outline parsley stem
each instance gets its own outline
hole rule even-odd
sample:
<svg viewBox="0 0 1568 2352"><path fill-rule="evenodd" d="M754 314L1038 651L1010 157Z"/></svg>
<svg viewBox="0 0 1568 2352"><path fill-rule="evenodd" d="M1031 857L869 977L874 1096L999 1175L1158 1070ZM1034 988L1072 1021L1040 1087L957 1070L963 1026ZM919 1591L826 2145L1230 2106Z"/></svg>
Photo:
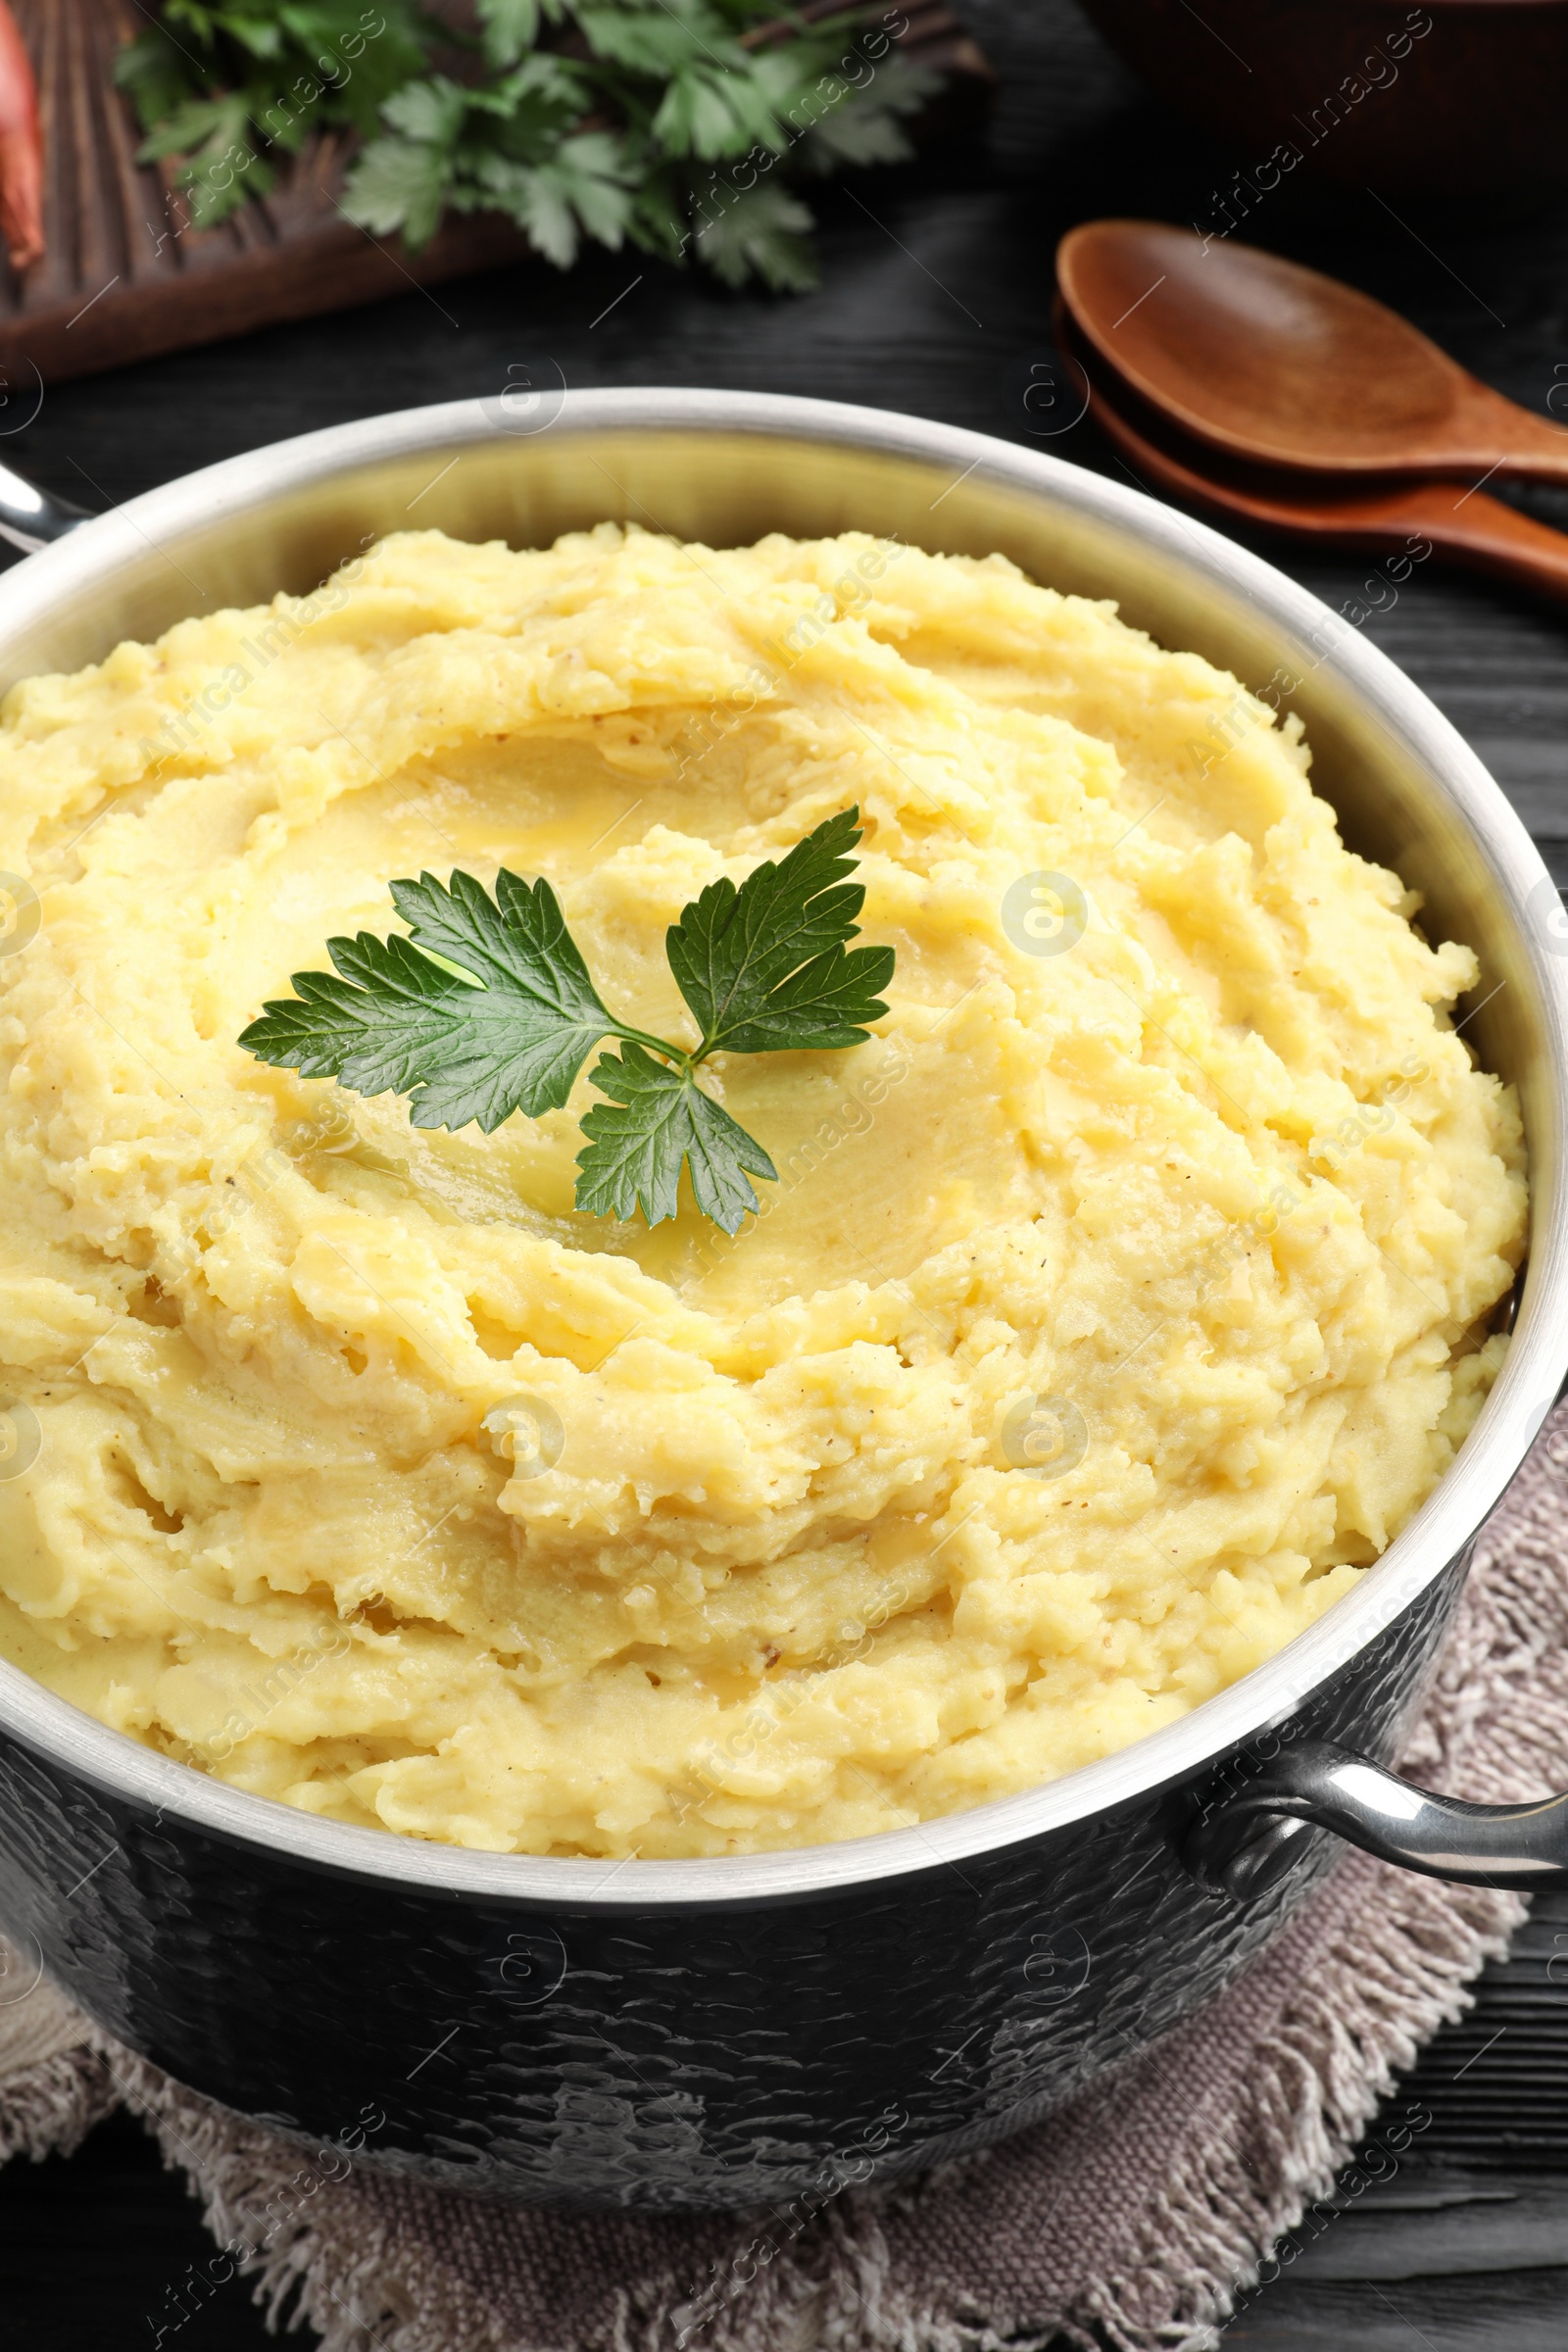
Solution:
<svg viewBox="0 0 1568 2352"><path fill-rule="evenodd" d="M705 1042L694 1052L689 1052L656 1036L625 1024L614 1022L612 1033L621 1040L639 1044L678 1067L685 1076L690 1077L698 1063L704 1058L708 1049Z"/></svg>

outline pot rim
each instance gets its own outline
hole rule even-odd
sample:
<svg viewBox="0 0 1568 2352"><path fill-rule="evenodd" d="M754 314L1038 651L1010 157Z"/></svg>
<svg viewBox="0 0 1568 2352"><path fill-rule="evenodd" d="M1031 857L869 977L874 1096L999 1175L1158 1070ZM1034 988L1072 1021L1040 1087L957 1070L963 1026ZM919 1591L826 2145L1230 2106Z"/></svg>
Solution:
<svg viewBox="0 0 1568 2352"><path fill-rule="evenodd" d="M620 1860L486 1853L325 1820L214 1780L111 1729L0 1659L0 1731L103 1792L237 1844L265 1848L307 1867L440 1894L562 1910L729 1908L854 1889L1020 1844L1193 1777L1242 1741L1280 1721L1381 1633L1469 1543L1508 1484L1552 1406L1568 1366L1568 1174L1562 1145L1568 1066L1568 957L1548 954L1526 906L1548 872L1521 820L1460 735L1394 662L1270 564L1158 501L1062 460L976 432L888 411L769 393L638 387L564 393L551 434L728 432L834 446L977 476L983 486L1046 500L1137 539L1215 602L1247 604L1302 644L1334 630L1333 650L1319 662L1417 762L1455 813L1518 925L1544 1032L1547 1119L1559 1147L1532 1167L1531 1256L1513 1346L1473 1431L1429 1498L1355 1588L1282 1650L1173 1724L1042 1787L911 1827L840 1842L705 1859ZM0 643L166 538L401 458L507 442L496 402L476 399L392 413L306 434L199 469L112 510L0 577Z"/></svg>

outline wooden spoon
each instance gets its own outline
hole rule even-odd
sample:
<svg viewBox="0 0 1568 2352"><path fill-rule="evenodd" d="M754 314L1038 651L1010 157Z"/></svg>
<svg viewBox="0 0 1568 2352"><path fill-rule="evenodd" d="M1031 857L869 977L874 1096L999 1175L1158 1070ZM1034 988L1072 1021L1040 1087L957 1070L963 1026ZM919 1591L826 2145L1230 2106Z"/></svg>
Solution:
<svg viewBox="0 0 1568 2352"><path fill-rule="evenodd" d="M1198 235L1160 222L1108 220L1083 224L1063 237L1056 256L1059 289L1084 336L1125 381L1183 430L1239 458L1316 471L1480 478L1494 473L1568 482L1568 432L1509 401L1472 376L1399 316L1348 286L1246 244Z"/></svg>
<svg viewBox="0 0 1568 2352"><path fill-rule="evenodd" d="M1133 396L1108 398L1104 380L1091 375L1062 305L1057 302L1055 325L1059 349L1089 376L1089 415L1125 461L1139 487L1155 486L1173 499L1264 528L1329 543L1410 557L1423 541L1461 564L1568 601L1568 538L1479 489L1460 491L1444 481L1311 493L1288 481L1248 474L1189 444L1183 449L1151 437L1158 427Z"/></svg>

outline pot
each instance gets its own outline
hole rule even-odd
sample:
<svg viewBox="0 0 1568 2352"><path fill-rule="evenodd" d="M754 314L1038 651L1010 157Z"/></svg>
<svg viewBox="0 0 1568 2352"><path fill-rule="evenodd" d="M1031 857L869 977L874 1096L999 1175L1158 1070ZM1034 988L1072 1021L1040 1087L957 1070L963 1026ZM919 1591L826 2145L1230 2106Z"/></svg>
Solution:
<svg viewBox="0 0 1568 2352"><path fill-rule="evenodd" d="M857 526L953 553L1003 551L1043 581L1104 597L1166 644L1197 649L1300 711L1348 838L1425 893L1432 934L1472 942L1484 961L1472 1030L1482 1060L1519 1085L1533 1166L1532 1254L1508 1359L1471 1438L1430 1499L1354 1591L1268 1664L1142 1743L1036 1790L921 1826L836 1845L710 1860L608 1862L475 1853L331 1823L230 1788L146 1749L0 1665L0 1922L97 2022L159 2067L232 2109L410 2174L544 2203L710 2208L822 2196L843 2181L924 2165L1032 2122L1222 1988L1351 1841L1444 1875L1521 1885L1568 1869L1568 1831L1551 1808L1468 1809L1419 1795L1380 1768L1395 1750L1459 1592L1473 1541L1556 1398L1568 1358L1568 1221L1564 1201L1568 948L1559 900L1522 824L1451 726L1357 630L1266 564L1151 499L1045 455L904 416L774 396L672 390L541 394L515 384L504 395L346 424L214 466L79 526L0 581L0 681L82 664L193 612L310 588L364 541L407 520L531 546L611 515L720 544ZM36 543L73 521L15 484L10 526Z"/></svg>

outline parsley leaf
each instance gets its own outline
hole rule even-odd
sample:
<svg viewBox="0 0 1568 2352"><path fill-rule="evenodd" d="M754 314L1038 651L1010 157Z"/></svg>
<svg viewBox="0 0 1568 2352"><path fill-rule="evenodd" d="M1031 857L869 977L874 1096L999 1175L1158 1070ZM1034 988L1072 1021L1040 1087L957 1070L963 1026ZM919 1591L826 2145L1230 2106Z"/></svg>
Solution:
<svg viewBox="0 0 1568 2352"><path fill-rule="evenodd" d="M769 182L761 182L707 215L696 232L696 250L702 260L725 285L738 289L755 273L772 292L808 292L820 282L809 235L815 221L808 207L785 187Z"/></svg>
<svg viewBox="0 0 1568 2352"><path fill-rule="evenodd" d="M507 212L523 227L538 250L560 267L567 268L579 250L580 230L612 249L618 249L632 217L633 197L622 172L618 141L612 132L588 132L561 143L552 160L528 168L498 155L485 156L476 168L484 195L471 199L461 190L454 200L461 209L495 209ZM376 152L373 148L367 159L367 168Z"/></svg>
<svg viewBox="0 0 1568 2352"><path fill-rule="evenodd" d="M763 861L737 887L726 878L707 888L665 934L669 965L703 1034L691 1051L627 1025L604 1005L549 883L499 870L494 897L461 870L444 887L431 873L391 883L391 898L411 936L332 938L326 947L334 971L294 974L295 998L269 1002L238 1041L262 1061L334 1079L364 1095L408 1094L415 1126L494 1130L518 1108L531 1117L564 1106L590 1052L610 1035L622 1047L597 1061L589 1082L607 1100L584 1114L575 1200L579 1210L627 1218L640 1208L650 1226L676 1215L683 1166L699 1208L731 1234L760 1203L750 1176L777 1180L769 1154L697 1083L696 1070L711 1053L833 1049L858 1044L888 1007L875 993L892 978L892 948L849 949L865 891L848 879L860 834L858 808L830 817L778 861Z"/></svg>
<svg viewBox="0 0 1568 2352"><path fill-rule="evenodd" d="M892 948L846 949L844 943L858 935L864 887L844 880L857 862L851 853L860 838L858 807L828 819L778 862L760 864L738 889L726 877L707 888L667 935L666 952L677 985L703 1029L701 1053L840 1048L865 1042L867 1024L889 1009L876 994L892 977L895 957Z"/></svg>
<svg viewBox="0 0 1568 2352"><path fill-rule="evenodd" d="M458 871L447 890L430 874L392 884L393 903L410 923L414 940L329 939L326 950L338 974L294 974L297 1001L270 1002L238 1040L260 1059L313 1076L334 1076L360 1094L410 1093L412 1123L420 1128L478 1126L488 1134L519 1107L532 1117L564 1105L588 1054L616 1025L599 999L548 881L528 884L503 868L494 902L471 877ZM421 947L461 967L466 980L418 952Z"/></svg>
<svg viewBox="0 0 1568 2352"><path fill-rule="evenodd" d="M360 160L355 173L356 219L361 226L380 236L402 230L412 242L425 242L437 227L450 184L450 163L437 146L389 136L378 139Z"/></svg>
<svg viewBox="0 0 1568 2352"><path fill-rule="evenodd" d="M516 64L532 46L541 29L541 17L558 24L563 14L563 0L477 0L476 13L482 28L482 46L486 64L500 70Z"/></svg>
<svg viewBox="0 0 1568 2352"><path fill-rule="evenodd" d="M686 1071L656 1060L643 1047L628 1043L619 1056L604 1055L591 1074L591 1083L612 1101L587 1111L580 1124L590 1143L578 1158L577 1207L626 1217L638 1206L650 1226L676 1215L681 1168L686 1163L699 1208L731 1235L760 1203L746 1171L775 1181L777 1172L767 1153Z"/></svg>
<svg viewBox="0 0 1568 2352"><path fill-rule="evenodd" d="M137 155L142 163L177 157L174 183L189 199L192 226L212 226L276 183L275 155L297 153L311 134L345 126L366 137L377 130L382 106L427 67L439 30L418 0L382 0L372 13L358 0L166 0L156 17L141 7L146 27L115 53L113 80L129 97L146 137Z"/></svg>
<svg viewBox="0 0 1568 2352"><path fill-rule="evenodd" d="M894 164L907 160L915 151L905 124L934 98L941 86L941 75L929 68L913 65L894 51L882 62L875 80L851 105L841 104L824 112L800 144L799 163L804 172L825 174L839 169Z"/></svg>

